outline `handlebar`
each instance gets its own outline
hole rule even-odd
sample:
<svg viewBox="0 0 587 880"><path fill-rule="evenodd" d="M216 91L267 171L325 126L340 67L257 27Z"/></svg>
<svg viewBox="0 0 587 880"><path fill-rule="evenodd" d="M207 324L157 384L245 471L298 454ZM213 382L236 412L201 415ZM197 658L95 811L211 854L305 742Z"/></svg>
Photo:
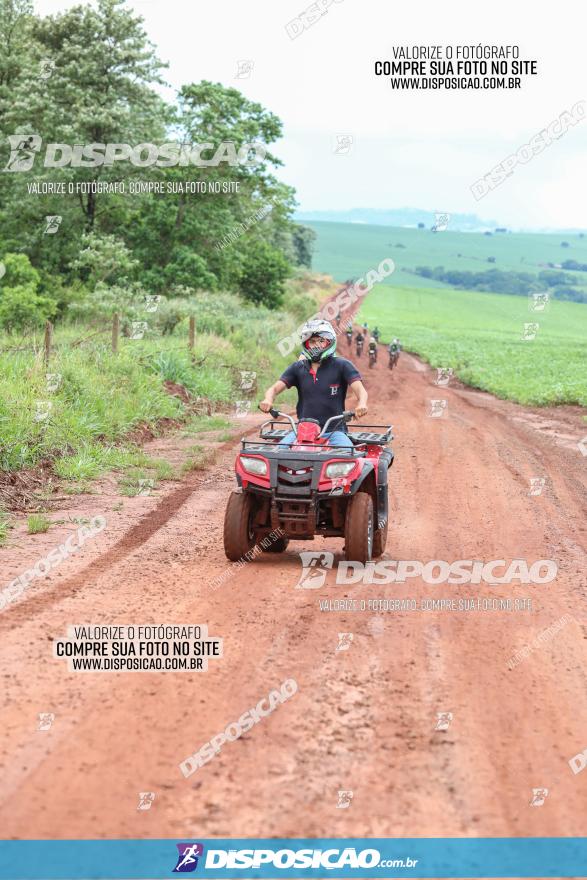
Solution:
<svg viewBox="0 0 587 880"><path fill-rule="evenodd" d="M272 407L269 411L270 415L275 419L282 417L286 419L290 422L291 427L294 432L296 431L295 423L292 417L285 413L280 412L276 408Z"/></svg>
<svg viewBox="0 0 587 880"><path fill-rule="evenodd" d="M345 422L350 421L355 415L354 411L345 411L340 415L331 417L327 421L321 431L319 436L323 436L324 434L328 433L328 427L331 421L335 422L343 420Z"/></svg>
<svg viewBox="0 0 587 880"><path fill-rule="evenodd" d="M344 411L342 414L330 417L321 430L319 436L322 436L326 433L328 433L328 427L331 422L335 422L343 420L346 422L350 421L355 415L355 411ZM280 417L287 419L290 423L292 430L296 432L296 424L291 416L276 409L273 407L268 411L274 420Z"/></svg>

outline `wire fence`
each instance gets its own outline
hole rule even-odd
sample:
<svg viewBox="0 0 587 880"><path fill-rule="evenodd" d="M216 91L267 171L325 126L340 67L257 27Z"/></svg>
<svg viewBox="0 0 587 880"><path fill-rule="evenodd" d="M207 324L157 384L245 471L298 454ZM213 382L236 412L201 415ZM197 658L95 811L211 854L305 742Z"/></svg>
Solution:
<svg viewBox="0 0 587 880"><path fill-rule="evenodd" d="M53 353L64 348L77 348L100 335L111 334L111 349L113 354L118 354L121 331L120 313L114 313L111 323L75 340L55 344L53 336L54 327L51 321L47 320L45 324L43 341L40 346L33 344L0 348L0 354L5 354L17 352L31 352L35 354L42 352L45 366L49 365ZM193 352L195 347L196 335L196 324L195 317L189 316L187 348Z"/></svg>

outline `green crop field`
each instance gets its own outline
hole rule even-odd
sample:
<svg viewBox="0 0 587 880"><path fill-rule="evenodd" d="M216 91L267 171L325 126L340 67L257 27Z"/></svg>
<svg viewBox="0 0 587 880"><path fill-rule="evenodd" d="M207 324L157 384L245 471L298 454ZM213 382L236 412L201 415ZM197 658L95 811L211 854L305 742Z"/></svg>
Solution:
<svg viewBox="0 0 587 880"><path fill-rule="evenodd" d="M446 285L411 274L417 266L444 266L444 268L480 272L493 268L502 270L538 274L549 263L558 264L569 258L587 264L587 237L567 234L494 233L490 236L479 233L469 233L446 231L433 234L429 229L417 229L361 224L322 222L305 222L318 234L313 265L316 270L332 275L338 281L362 276L369 270L377 266L383 258L391 257L396 265L396 271L383 282L392 286L435 287L446 289ZM587 290L587 272L569 272L576 288ZM494 257L496 262L488 263L488 257ZM560 246L563 241L568 243L568 247Z"/></svg>
<svg viewBox="0 0 587 880"><path fill-rule="evenodd" d="M375 287L364 301L359 317L372 327L379 325L384 343L397 334L406 349L419 354L434 367L451 367L463 382L505 398L532 405L567 403L587 406L587 304L552 301L543 312L531 312L526 297L441 289L394 287L382 284ZM522 339L525 323L539 323L535 339Z"/></svg>
<svg viewBox="0 0 587 880"><path fill-rule="evenodd" d="M461 381L505 398L532 405L571 403L587 406L587 304L551 299L544 312L531 311L529 297L455 289L446 284L413 274L415 267L424 266L480 272L490 269L537 274L550 262L554 264L570 259L587 263L587 238L578 235L503 233L465 233L357 224L316 222L308 223L317 233L314 268L331 275L338 281L361 277L387 257L393 258L397 270L374 288L364 302L358 317L380 327L384 342L398 334L405 348L422 356L434 367L452 367ZM576 289L587 290L587 272L568 272ZM538 323L535 339L523 339L524 324ZM495 257L495 262L487 263L488 257Z"/></svg>

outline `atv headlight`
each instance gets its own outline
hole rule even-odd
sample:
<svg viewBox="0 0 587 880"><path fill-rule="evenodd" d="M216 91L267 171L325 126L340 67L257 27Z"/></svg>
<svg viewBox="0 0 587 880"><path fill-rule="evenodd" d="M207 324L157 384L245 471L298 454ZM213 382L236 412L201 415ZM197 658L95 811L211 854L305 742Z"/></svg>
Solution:
<svg viewBox="0 0 587 880"><path fill-rule="evenodd" d="M330 479L343 477L348 475L352 471L355 466L355 462L338 462L334 463L328 464L325 470L325 476Z"/></svg>
<svg viewBox="0 0 587 880"><path fill-rule="evenodd" d="M267 474L267 462L263 459L244 456L240 456L240 460L243 467L249 473L263 476Z"/></svg>

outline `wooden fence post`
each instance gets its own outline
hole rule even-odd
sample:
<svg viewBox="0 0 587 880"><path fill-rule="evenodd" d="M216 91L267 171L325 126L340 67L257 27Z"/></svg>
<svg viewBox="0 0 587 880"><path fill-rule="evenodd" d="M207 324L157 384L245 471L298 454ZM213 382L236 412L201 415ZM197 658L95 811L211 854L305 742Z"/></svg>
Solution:
<svg viewBox="0 0 587 880"><path fill-rule="evenodd" d="M119 336L119 314L115 312L113 316L112 329L112 350L113 354L118 354Z"/></svg>
<svg viewBox="0 0 587 880"><path fill-rule="evenodd" d="M45 368L48 368L50 360L52 343L52 335L53 327L50 321L48 319L45 324L44 347L44 360Z"/></svg>
<svg viewBox="0 0 587 880"><path fill-rule="evenodd" d="M189 319L189 347L190 351L193 351L195 343L195 319L192 315Z"/></svg>

